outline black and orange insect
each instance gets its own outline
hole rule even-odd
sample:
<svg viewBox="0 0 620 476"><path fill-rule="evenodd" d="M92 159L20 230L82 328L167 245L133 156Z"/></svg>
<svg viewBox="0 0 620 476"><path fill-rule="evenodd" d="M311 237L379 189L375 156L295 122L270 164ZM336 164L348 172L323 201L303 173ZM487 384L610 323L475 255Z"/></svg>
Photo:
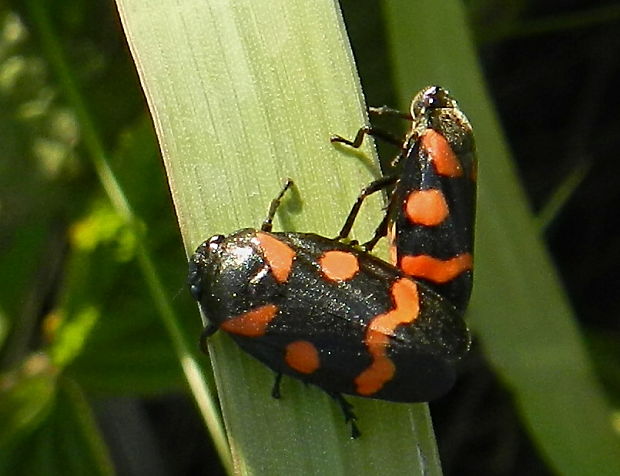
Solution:
<svg viewBox="0 0 620 476"><path fill-rule="evenodd" d="M271 204L267 217L260 229L243 229L229 235L215 235L200 245L190 259L188 282L191 293L209 320L201 339L202 345L218 329L225 331L247 352L275 371L277 375L273 395L278 397L281 374L285 374L320 387L338 401L352 429L352 438L359 435L351 405L341 395L347 394L400 402L416 402L432 400L444 394L454 383L457 363L468 350L470 339L466 325L452 303L426 284L411 278L397 268L351 244L309 233L272 232L272 220L284 194L291 184L290 180Z"/></svg>
<svg viewBox="0 0 620 476"><path fill-rule="evenodd" d="M385 107L369 109L370 113L395 115L411 120L413 125L403 140L371 127L360 128L353 142L335 135L331 142L339 142L358 148L366 135L372 135L398 145L401 150L393 164L401 170L396 174L389 174L367 186L360 194L343 228L342 236L348 235L357 214L366 197L387 187L394 185L385 217L371 240L363 246L369 252L383 235L390 234L394 263L406 274L425 283L451 303L459 313L464 314L471 294L473 278L473 253L477 163L471 125L447 90L437 86L430 86L420 91L413 99L409 113L404 113Z"/></svg>

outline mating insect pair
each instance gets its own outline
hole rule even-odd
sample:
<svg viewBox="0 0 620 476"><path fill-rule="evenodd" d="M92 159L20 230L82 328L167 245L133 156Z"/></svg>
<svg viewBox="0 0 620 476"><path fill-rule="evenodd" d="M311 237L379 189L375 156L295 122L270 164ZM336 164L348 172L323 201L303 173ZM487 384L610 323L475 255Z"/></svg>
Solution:
<svg viewBox="0 0 620 476"><path fill-rule="evenodd" d="M359 435L351 405L341 396L347 394L400 402L428 401L443 395L454 383L457 364L469 348L470 336L463 319L472 284L473 223L475 200L475 162L471 126L454 101L442 87L428 87L416 95L411 108L412 127L401 146L399 175L387 175L363 189L337 238L332 239L309 233L272 232L272 221L290 180L272 203L261 229L246 228L227 236L215 235L200 245L190 260L188 280L191 292L210 322L203 334L202 343L219 328L226 331L243 349L278 373L273 394L278 397L281 374L286 374L320 387L337 400L352 428L352 437ZM364 199L369 195L394 184L387 211L373 238L363 248L345 243ZM367 253L389 230L396 259L396 267ZM387 136L368 127L362 128L353 142L336 136L331 140L359 148L365 134ZM380 108L376 113L394 113L390 109Z"/></svg>

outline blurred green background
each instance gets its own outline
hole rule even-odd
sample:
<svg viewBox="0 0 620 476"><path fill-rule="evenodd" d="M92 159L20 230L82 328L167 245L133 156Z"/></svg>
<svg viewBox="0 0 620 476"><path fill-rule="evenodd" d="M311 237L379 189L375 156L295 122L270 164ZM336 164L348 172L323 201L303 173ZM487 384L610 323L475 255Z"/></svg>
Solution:
<svg viewBox="0 0 620 476"><path fill-rule="evenodd" d="M0 1L0 474L224 474L188 390L181 367L138 263L144 239L164 292L172 302L181 334L194 343L202 327L185 287L185 256L152 126L113 2L27 2ZM492 1L474 0L464 3L488 86L531 206L579 320L578 324L606 397L617 409L620 395L620 213L619 114L616 87L620 78L620 4L616 2ZM490 368L483 350L476 347L459 384L452 393L431 405L445 474L553 475L555 465L542 457L513 403L513 394ZM400 104L390 57L385 53L390 32L389 13L376 2L341 2L368 105ZM87 158L99 145L138 219L129 223L108 200L95 163ZM58 51L66 58L69 69L58 68ZM609 419L620 432L619 413ZM381 157L389 159L394 151L380 149Z"/></svg>

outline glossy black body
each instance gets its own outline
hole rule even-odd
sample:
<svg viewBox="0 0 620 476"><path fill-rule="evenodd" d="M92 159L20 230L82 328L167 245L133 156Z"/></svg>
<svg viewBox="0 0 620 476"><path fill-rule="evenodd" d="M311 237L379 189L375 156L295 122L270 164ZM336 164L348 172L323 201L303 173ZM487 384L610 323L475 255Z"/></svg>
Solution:
<svg viewBox="0 0 620 476"><path fill-rule="evenodd" d="M211 323L217 327L227 320L266 304L276 304L279 313L269 324L265 334L258 337L231 336L244 350L278 373L284 373L320 387L332 394L341 393L357 395L354 379L373 362L364 341L368 324L375 317L390 310L393 306L390 288L397 279L407 278L395 267L346 243L312 234L290 233L270 233L292 248L296 254L288 281L279 284L271 272L256 237L257 229L244 229L227 236L216 235L200 245L190 260L189 285L192 294ZM427 401L443 395L454 383L456 364L468 350L470 339L468 330L459 313L447 300L423 283L418 283L420 314L413 324L399 326L390 338L387 354L395 364L397 374L372 398L408 402ZM335 282L323 278L318 260L323 252L340 249L358 256L360 270L354 278L345 282ZM311 374L300 374L286 365L284 354L287 344L298 339L312 342L319 352L321 366Z"/></svg>

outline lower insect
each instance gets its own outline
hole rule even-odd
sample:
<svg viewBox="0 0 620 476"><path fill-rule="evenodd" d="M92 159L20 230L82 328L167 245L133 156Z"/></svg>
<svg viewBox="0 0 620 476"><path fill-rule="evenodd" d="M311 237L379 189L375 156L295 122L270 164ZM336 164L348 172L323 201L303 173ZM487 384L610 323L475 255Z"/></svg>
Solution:
<svg viewBox="0 0 620 476"><path fill-rule="evenodd" d="M190 259L188 283L191 293L210 322L203 334L203 342L219 328L230 335L242 349L275 371L277 376L273 394L279 396L280 375L285 374L321 388L339 403L354 437L360 435L351 406L341 394L403 402L429 401L442 395L454 384L457 364L469 348L469 332L460 314L451 303L425 283L408 276L396 267L338 239L332 239L309 233L272 232L272 220L285 193L292 184L289 180L270 207L268 215L260 229L246 228L226 236L217 234L200 245Z"/></svg>

